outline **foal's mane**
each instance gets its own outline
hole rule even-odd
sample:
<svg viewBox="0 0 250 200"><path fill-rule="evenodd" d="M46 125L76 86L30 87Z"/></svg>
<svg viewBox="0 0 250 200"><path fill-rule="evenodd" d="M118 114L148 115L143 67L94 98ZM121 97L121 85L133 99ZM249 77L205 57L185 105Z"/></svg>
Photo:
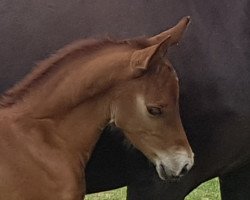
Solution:
<svg viewBox="0 0 250 200"><path fill-rule="evenodd" d="M60 62L64 60L67 57L81 51L86 55L88 55L99 49L109 46L120 45L128 45L135 49L144 48L148 46L147 39L141 38L130 40L113 40L109 38L100 40L96 39L86 40L88 39L79 40L70 44L59 50L48 58L43 61L38 63L36 67L20 82L15 85L0 96L0 108L9 107L17 102L24 97L24 96L32 87L41 82L45 80L51 74L56 72L58 68Z"/></svg>

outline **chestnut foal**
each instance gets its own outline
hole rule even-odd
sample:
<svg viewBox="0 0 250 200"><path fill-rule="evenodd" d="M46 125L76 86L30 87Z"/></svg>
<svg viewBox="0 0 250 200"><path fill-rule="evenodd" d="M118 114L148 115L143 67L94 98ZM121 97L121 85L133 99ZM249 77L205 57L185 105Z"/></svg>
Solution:
<svg viewBox="0 0 250 200"><path fill-rule="evenodd" d="M11 200L81 200L85 193L84 171L87 162L104 126L111 121L123 130L125 135L135 147L141 151L155 164L157 172L162 179L170 177L180 177L193 166L193 154L182 126L178 108L178 98L179 92L177 75L169 61L164 57L168 47L178 42L182 35L189 21L189 17L184 17L175 27L153 37L137 40L116 41L106 40L79 41L64 48L50 58L39 64L37 68L22 81L3 95L0 104L0 170L0 199Z"/></svg>

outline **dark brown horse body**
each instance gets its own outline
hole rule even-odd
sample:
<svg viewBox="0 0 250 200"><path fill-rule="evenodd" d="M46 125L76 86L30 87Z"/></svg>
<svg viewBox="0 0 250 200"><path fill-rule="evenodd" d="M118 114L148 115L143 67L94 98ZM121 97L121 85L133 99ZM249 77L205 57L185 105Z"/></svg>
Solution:
<svg viewBox="0 0 250 200"><path fill-rule="evenodd" d="M250 36L249 24L250 18L248 10L250 9L249 1L180 1L173 0L152 2L146 1L130 1L118 2L113 0L105 1L28 1L10 1L2 0L0 4L1 13L0 24L1 63L0 86L2 91L24 76L37 60L41 60L56 49L73 40L85 36L111 34L120 37L137 36L143 34L150 35L171 25L183 15L191 15L193 20L192 25L184 40L178 49L182 54L177 58L173 57L174 48L170 53L170 59L177 68L181 82L181 111L184 124L191 144L196 155L196 165L188 175L177 183L164 183L155 176L152 169L141 155L117 144L117 140L122 144L123 138L115 137L109 134L109 130L104 134L98 145L87 171L87 192L92 192L115 188L124 185L129 185L129 199L158 199L183 199L185 195L200 183L213 177L220 176L223 199L245 200L249 198L250 184L249 160L250 128L250 95L249 88L250 84L249 57Z"/></svg>

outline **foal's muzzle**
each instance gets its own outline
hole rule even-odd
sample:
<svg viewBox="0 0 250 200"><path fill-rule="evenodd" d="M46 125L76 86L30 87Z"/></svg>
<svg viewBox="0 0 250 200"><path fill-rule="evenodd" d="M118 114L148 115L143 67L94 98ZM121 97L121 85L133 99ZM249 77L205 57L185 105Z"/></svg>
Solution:
<svg viewBox="0 0 250 200"><path fill-rule="evenodd" d="M180 178L188 173L188 172L192 167L194 162L193 153L191 153L191 155L184 151L180 152L174 153L172 155L160 156L159 159L156 160L156 169L159 176L162 180L175 180Z"/></svg>

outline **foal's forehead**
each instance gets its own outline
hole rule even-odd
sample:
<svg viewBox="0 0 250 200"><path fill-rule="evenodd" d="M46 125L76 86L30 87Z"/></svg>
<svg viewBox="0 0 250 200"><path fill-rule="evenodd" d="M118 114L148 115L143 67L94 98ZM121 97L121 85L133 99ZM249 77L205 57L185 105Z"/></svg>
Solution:
<svg viewBox="0 0 250 200"><path fill-rule="evenodd" d="M178 79L175 71L172 65L167 64L167 65L163 63L164 64L162 64L158 66L152 66L157 68L146 76L142 87L144 88L144 93L147 100L152 103L153 102L157 102L161 104L168 104L171 102L175 102L178 100L179 92L179 88Z"/></svg>
<svg viewBox="0 0 250 200"><path fill-rule="evenodd" d="M156 68L154 69L153 70L152 77L154 77L155 81L160 83L161 84L178 84L178 78L176 72L173 67L171 63L167 60L165 60L154 64L153 68Z"/></svg>

